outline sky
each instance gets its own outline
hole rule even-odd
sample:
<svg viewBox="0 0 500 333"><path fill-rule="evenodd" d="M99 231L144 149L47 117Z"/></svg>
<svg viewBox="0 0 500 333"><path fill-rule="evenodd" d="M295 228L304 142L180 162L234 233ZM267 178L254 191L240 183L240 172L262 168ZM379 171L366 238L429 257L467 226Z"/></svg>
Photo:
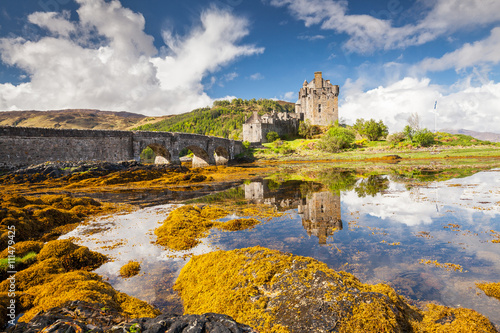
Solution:
<svg viewBox="0 0 500 333"><path fill-rule="evenodd" d="M211 105L215 99L248 98L271 98L295 102L304 80L310 81L317 70L323 72L323 77L340 86L339 117L349 125L359 118L381 120L388 126L391 133L402 130L411 115L417 113L422 126L431 130L448 128L500 133L500 1L496 0L252 0L25 0L0 2L0 110L50 110L74 108L132 112L152 116L176 114Z"/></svg>

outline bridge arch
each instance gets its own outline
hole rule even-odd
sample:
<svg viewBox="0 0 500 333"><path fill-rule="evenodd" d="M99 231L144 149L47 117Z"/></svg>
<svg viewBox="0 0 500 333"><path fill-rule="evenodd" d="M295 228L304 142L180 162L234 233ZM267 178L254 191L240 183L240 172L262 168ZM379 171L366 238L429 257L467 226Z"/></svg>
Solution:
<svg viewBox="0 0 500 333"><path fill-rule="evenodd" d="M207 151L204 149L196 145L188 145L183 147L183 149L190 149L193 154L192 163L192 167L204 167L213 164Z"/></svg>
<svg viewBox="0 0 500 333"><path fill-rule="evenodd" d="M225 148L221 146L219 146L215 149L214 153L215 163L217 165L227 165L229 161L230 157L229 151Z"/></svg>
<svg viewBox="0 0 500 333"><path fill-rule="evenodd" d="M170 164L171 162L171 156L170 152L166 149L166 147L161 144L155 143L150 143L152 144L148 144L141 150L143 150L148 147L152 149L155 154L155 157L154 164Z"/></svg>

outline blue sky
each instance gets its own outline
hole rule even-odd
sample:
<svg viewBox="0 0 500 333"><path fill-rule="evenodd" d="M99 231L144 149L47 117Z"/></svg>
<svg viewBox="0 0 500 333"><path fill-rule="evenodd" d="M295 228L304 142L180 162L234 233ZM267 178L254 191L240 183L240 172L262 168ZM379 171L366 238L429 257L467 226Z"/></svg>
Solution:
<svg viewBox="0 0 500 333"><path fill-rule="evenodd" d="M92 108L104 110L122 110L150 115L163 115L185 112L208 105L219 98L275 98L295 102L304 79L311 80L315 71L322 71L325 78L340 86L339 109L340 117L351 123L360 118L383 120L392 132L402 129L411 114L418 113L423 126L433 130L437 120L437 128L460 128L500 133L500 0L386 0L382 1L286 0L218 0L211 2L195 0L114 0L25 0L0 2L0 110L43 110L73 108ZM438 116L431 112L437 99Z"/></svg>

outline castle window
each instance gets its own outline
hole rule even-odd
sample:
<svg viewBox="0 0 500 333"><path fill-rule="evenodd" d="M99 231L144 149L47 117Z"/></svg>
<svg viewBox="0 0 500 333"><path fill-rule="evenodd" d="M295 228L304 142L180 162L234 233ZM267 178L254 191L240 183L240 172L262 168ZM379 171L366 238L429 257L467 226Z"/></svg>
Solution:
<svg viewBox="0 0 500 333"><path fill-rule="evenodd" d="M321 104L318 104L318 112L321 112Z"/></svg>

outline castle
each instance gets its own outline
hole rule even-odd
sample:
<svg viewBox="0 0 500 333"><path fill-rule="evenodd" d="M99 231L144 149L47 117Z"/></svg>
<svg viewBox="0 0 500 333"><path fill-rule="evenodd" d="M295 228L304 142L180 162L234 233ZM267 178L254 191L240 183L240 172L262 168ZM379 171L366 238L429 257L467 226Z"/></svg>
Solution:
<svg viewBox="0 0 500 333"><path fill-rule="evenodd" d="M295 105L295 113L290 113L284 112L278 113L274 112L260 116L255 111L251 117L247 119L243 125L243 141L247 141L251 143L260 143L267 142L266 137L267 133L274 131L280 136L287 135L296 135L299 127L300 121L308 121L312 125L327 126L335 123L338 119L338 104L339 86L331 84L330 80L324 80L322 77L322 72L315 72L314 79L309 82L304 81L302 88L299 91L298 99Z"/></svg>

